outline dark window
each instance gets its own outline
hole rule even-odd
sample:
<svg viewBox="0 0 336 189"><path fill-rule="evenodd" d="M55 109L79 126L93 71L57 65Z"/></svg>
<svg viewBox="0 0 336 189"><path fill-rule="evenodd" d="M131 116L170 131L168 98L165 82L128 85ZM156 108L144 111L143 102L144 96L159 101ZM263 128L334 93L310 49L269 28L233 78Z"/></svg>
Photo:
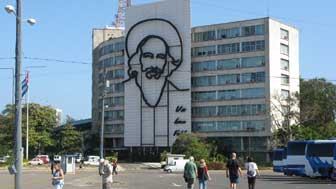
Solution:
<svg viewBox="0 0 336 189"><path fill-rule="evenodd" d="M307 150L308 156L313 157L333 157L334 148L335 144L331 143L320 143L318 144L308 144Z"/></svg>
<svg viewBox="0 0 336 189"><path fill-rule="evenodd" d="M273 160L282 160L283 158L283 151L277 150L273 152Z"/></svg>
<svg viewBox="0 0 336 189"><path fill-rule="evenodd" d="M304 142L292 142L288 143L288 150L287 148L288 152L287 151L288 155L305 155L305 151L306 143Z"/></svg>

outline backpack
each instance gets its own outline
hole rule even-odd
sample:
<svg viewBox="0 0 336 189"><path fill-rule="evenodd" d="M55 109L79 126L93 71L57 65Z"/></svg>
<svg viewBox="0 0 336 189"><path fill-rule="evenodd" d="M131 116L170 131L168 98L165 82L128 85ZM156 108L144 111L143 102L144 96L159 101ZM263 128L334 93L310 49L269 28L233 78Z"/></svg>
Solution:
<svg viewBox="0 0 336 189"><path fill-rule="evenodd" d="M247 176L250 177L254 177L256 175L256 171L252 169L250 169L250 166L251 164L248 165Z"/></svg>

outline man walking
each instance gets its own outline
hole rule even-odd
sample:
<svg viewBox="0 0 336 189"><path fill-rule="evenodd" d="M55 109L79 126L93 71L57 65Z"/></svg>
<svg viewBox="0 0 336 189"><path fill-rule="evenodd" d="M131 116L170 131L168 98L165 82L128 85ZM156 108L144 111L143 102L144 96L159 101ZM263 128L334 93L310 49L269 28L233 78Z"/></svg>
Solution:
<svg viewBox="0 0 336 189"><path fill-rule="evenodd" d="M189 160L191 160L185 164L184 171L184 177L186 184L187 182L187 187L188 189L192 189L194 188L194 184L197 174L197 167L195 163L194 162L194 157L190 156Z"/></svg>
<svg viewBox="0 0 336 189"><path fill-rule="evenodd" d="M112 186L113 179L112 176L112 168L108 161L103 159L101 159L101 171L100 173L102 177L103 175L103 189L110 189Z"/></svg>
<svg viewBox="0 0 336 189"><path fill-rule="evenodd" d="M227 162L226 168L226 175L230 180L230 188L232 189L236 189L239 182L239 176L242 177L242 172L238 162L236 159L236 153L232 153L231 155L231 159Z"/></svg>

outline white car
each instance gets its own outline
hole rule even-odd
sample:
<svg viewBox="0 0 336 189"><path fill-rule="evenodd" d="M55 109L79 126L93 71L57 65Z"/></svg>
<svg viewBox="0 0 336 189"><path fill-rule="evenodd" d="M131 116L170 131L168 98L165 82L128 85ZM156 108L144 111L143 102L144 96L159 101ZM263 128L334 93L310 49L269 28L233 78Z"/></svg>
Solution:
<svg viewBox="0 0 336 189"><path fill-rule="evenodd" d="M9 160L7 159L11 156L2 156L4 157L0 157L0 163L5 163Z"/></svg>
<svg viewBox="0 0 336 189"><path fill-rule="evenodd" d="M30 165L41 165L45 163L40 159L38 158L35 158L30 161L29 162Z"/></svg>
<svg viewBox="0 0 336 189"><path fill-rule="evenodd" d="M99 161L100 157L98 156L88 156L86 161L84 161L84 164L87 165L91 165L98 166L99 165Z"/></svg>

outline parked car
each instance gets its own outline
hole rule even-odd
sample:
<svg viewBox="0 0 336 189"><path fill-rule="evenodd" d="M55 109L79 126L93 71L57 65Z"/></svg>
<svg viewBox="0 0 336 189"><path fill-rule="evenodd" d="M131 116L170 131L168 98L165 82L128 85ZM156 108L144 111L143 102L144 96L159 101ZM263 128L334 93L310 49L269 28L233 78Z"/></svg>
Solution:
<svg viewBox="0 0 336 189"><path fill-rule="evenodd" d="M42 160L44 164L46 164L50 162L49 156L47 155L36 155L38 156L34 157Z"/></svg>
<svg viewBox="0 0 336 189"><path fill-rule="evenodd" d="M99 161L100 157L98 156L87 156L86 160L84 162L85 165L93 165L98 166L99 165Z"/></svg>
<svg viewBox="0 0 336 189"><path fill-rule="evenodd" d="M53 157L54 162L60 162L61 160L61 156L57 155L54 155L54 159Z"/></svg>
<svg viewBox="0 0 336 189"><path fill-rule="evenodd" d="M7 159L11 156L2 156L4 157L0 157L0 163L5 163L9 160Z"/></svg>
<svg viewBox="0 0 336 189"><path fill-rule="evenodd" d="M168 172L166 173L179 172L183 172L185 164L190 160L184 159L178 159L180 160L175 160L171 162L170 162L164 167L164 171Z"/></svg>
<svg viewBox="0 0 336 189"><path fill-rule="evenodd" d="M83 158L81 153L75 153L75 157L76 155L75 159L76 163L80 163L80 162Z"/></svg>
<svg viewBox="0 0 336 189"><path fill-rule="evenodd" d="M35 158L30 161L29 162L30 165L41 165L45 163L40 159L38 158Z"/></svg>

